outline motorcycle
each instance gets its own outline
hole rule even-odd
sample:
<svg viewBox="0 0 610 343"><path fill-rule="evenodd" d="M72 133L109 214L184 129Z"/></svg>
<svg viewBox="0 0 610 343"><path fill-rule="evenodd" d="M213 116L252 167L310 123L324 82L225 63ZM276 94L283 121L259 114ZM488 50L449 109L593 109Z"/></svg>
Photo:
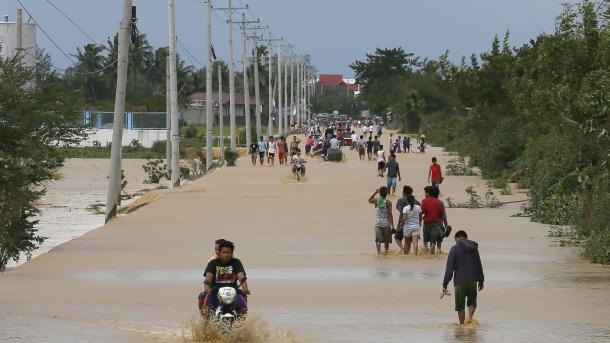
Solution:
<svg viewBox="0 0 610 343"><path fill-rule="evenodd" d="M230 333L232 329L234 323L239 319L235 306L238 294L237 295L237 290L231 287L224 287L219 289L218 294L219 306L215 309L213 317L216 321L216 323L221 331L226 334Z"/></svg>

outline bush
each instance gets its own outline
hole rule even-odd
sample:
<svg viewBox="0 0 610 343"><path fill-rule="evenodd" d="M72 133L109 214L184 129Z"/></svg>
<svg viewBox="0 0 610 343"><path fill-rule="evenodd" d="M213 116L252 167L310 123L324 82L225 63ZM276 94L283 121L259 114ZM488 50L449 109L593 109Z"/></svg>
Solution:
<svg viewBox="0 0 610 343"><path fill-rule="evenodd" d="M184 137L187 138L197 138L198 132L198 128L193 125L192 124L187 126L184 129Z"/></svg>
<svg viewBox="0 0 610 343"><path fill-rule="evenodd" d="M146 172L148 176L144 183L151 184L158 184L162 178L170 179L168 177L169 173L167 165L165 164L163 160L158 159L156 160L150 160L145 164L143 166L144 171Z"/></svg>
<svg viewBox="0 0 610 343"><path fill-rule="evenodd" d="M451 176L472 176L477 175L472 168L472 167L467 164L464 157L460 157L451 159L447 164L445 168L445 174Z"/></svg>
<svg viewBox="0 0 610 343"><path fill-rule="evenodd" d="M152 146L151 149L154 153L160 154L164 154L166 153L166 149L167 143L165 140L157 140L159 141L154 141Z"/></svg>
<svg viewBox="0 0 610 343"><path fill-rule="evenodd" d="M239 156L237 152L234 151L229 148L227 148L224 153L226 164L227 162L227 166L232 167L236 165L236 161Z"/></svg>

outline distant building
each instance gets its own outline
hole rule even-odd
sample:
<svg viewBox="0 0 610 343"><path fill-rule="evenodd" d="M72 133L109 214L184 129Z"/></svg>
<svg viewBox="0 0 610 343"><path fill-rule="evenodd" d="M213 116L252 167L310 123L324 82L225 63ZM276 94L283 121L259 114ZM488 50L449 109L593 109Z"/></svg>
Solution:
<svg viewBox="0 0 610 343"><path fill-rule="evenodd" d="M206 110L206 92L197 92L190 96L191 103L185 112L183 118L188 124L205 124L206 120L205 112ZM236 120L240 123L245 122L245 97L243 93L235 93L235 104ZM230 97L229 93L222 93L223 105L223 115L225 119L225 124L228 124L230 105ZM213 93L212 96L214 116L217 116L219 107L219 93ZM250 113L252 120L254 120L256 105L256 97L250 97ZM264 103L261 98L261 107ZM267 118L266 113L264 118Z"/></svg>
<svg viewBox="0 0 610 343"><path fill-rule="evenodd" d="M2 21L0 21L0 56L3 58L13 57L16 53L17 45L17 26L16 22L9 22L9 15L5 15ZM37 47L36 42L36 24L32 23L22 23L22 45L24 65L28 67L34 68L36 64L36 51Z"/></svg>
<svg viewBox="0 0 610 343"><path fill-rule="evenodd" d="M323 94L330 91L335 91L339 87L343 88L344 87L347 92L350 92L354 95L359 95L360 91L359 87L354 79L344 79L342 74L320 74L318 81L318 88L320 89L320 93Z"/></svg>

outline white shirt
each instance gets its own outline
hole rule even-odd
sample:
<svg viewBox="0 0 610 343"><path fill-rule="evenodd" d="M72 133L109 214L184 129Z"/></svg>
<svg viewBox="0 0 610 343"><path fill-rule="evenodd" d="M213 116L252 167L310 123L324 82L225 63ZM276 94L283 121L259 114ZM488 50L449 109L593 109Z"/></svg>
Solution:
<svg viewBox="0 0 610 343"><path fill-rule="evenodd" d="M356 142L358 139L357 133L356 135L355 133L351 135L352 142Z"/></svg>
<svg viewBox="0 0 610 343"><path fill-rule="evenodd" d="M382 150L378 150L377 155L377 162L380 162L384 161L384 151Z"/></svg>
<svg viewBox="0 0 610 343"><path fill-rule="evenodd" d="M374 128L372 125L369 127L369 132L373 132Z"/></svg>
<svg viewBox="0 0 610 343"><path fill-rule="evenodd" d="M407 214L407 220L404 224L404 229L418 229L420 226L419 220L419 216L422 211L420 206L418 205L414 205L412 210L411 205L407 204L403 209L403 214Z"/></svg>
<svg viewBox="0 0 610 343"><path fill-rule="evenodd" d="M339 144L339 140L336 138L332 138L330 141L330 149L338 149L340 148Z"/></svg>

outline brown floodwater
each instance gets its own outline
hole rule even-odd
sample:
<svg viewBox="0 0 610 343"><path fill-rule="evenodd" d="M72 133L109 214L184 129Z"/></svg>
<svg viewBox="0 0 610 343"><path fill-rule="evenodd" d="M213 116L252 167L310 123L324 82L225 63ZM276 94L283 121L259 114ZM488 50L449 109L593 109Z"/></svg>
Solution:
<svg viewBox="0 0 610 343"><path fill-rule="evenodd" d="M466 229L471 239L479 243L486 277L485 290L479 294L478 325L458 326L451 296L439 300L446 255L402 256L393 242L391 256L376 256L373 240L374 211L366 201L369 195L386 180L376 177L376 162L359 161L354 151L346 150L347 163L309 162L306 182L294 183L287 167L252 167L248 160L240 160L237 168L220 169L176 192L164 193L162 199L118 220L62 245L0 276L0 342L176 342L190 338L196 312L196 297L202 286L201 273L212 251L212 241L220 237L236 241L236 255L246 266L252 295L249 299L250 312L258 321L245 336L250 341L309 342L610 342L610 268L582 261L576 248L562 247L546 235L549 227L511 216L519 211L519 204L511 204L499 209L449 209L449 220L454 229ZM437 155L442 165L450 158L434 147L428 154L399 155L403 182L414 186L417 197L422 197L430 158ZM466 201L465 188L472 185L483 195L487 186L479 177L447 177L442 186L443 197ZM516 192L508 196L498 196L501 201L523 200L524 194ZM448 251L453 242L444 241L443 250Z"/></svg>

